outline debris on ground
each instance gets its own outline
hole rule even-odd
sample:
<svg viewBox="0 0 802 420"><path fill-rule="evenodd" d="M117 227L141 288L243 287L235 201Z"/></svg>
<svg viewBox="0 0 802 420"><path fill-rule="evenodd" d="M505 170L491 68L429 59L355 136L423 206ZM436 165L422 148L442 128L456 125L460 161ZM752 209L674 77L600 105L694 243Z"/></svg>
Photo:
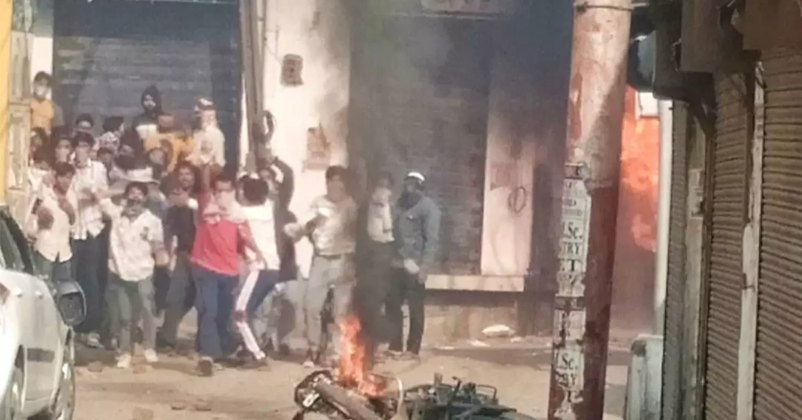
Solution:
<svg viewBox="0 0 802 420"><path fill-rule="evenodd" d="M482 333L485 337L492 338L505 338L513 336L516 333L513 329L506 325L500 324L489 326L483 329Z"/></svg>
<svg viewBox="0 0 802 420"><path fill-rule="evenodd" d="M91 362L86 366L87 371L94 373L100 373L103 371L104 367L102 363L100 362Z"/></svg>
<svg viewBox="0 0 802 420"><path fill-rule="evenodd" d="M211 408L211 404L209 401L201 400L197 400L193 405L193 410L195 411L202 412L206 412L211 411L212 407Z"/></svg>
<svg viewBox="0 0 802 420"><path fill-rule="evenodd" d="M471 346L476 347L490 347L490 344L487 343L479 340L470 340L469 343Z"/></svg>
<svg viewBox="0 0 802 420"><path fill-rule="evenodd" d="M187 404L184 402L172 402L170 405L171 410L176 411L183 411L187 409Z"/></svg>

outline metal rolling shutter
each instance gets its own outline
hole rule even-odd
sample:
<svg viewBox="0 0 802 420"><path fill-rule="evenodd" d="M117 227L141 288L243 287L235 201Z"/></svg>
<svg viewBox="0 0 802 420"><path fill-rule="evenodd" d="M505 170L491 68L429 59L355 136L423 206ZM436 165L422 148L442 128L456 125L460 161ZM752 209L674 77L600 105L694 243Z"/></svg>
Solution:
<svg viewBox="0 0 802 420"><path fill-rule="evenodd" d="M741 286L743 282L742 255L742 239L747 201L748 147L748 118L743 77L735 75L717 77L716 84L718 107L715 142L714 146L712 230L706 348L705 420L731 420L736 418L736 409L738 374L738 351L740 334L741 304Z"/></svg>
<svg viewBox="0 0 802 420"><path fill-rule="evenodd" d="M799 308L802 301L802 55L774 51L764 54L765 100L765 125L761 232L760 275L758 294L758 321L755 380L755 420L781 420L802 418L802 355L802 312Z"/></svg>
<svg viewBox="0 0 802 420"><path fill-rule="evenodd" d="M388 170L399 180L406 171L419 170L427 175L427 192L442 209L440 251L434 271L456 275L479 273L481 256L485 153L487 137L488 99L492 50L490 25L486 22L415 17L386 17L381 19L380 32L365 31L359 40L361 47L354 55L352 66L354 84L370 86L355 86L354 91L362 93L352 101L352 129L361 143L359 153L366 163L368 175Z"/></svg>
<svg viewBox="0 0 802 420"><path fill-rule="evenodd" d="M227 139L227 157L235 160L239 134L241 71L239 63L239 19L237 5L175 3L171 2L93 2L65 0L57 2L54 47L55 100L63 109L66 122L70 123L79 113L89 113L95 117L97 127L103 117L114 115L125 116L128 122L141 112L140 98L143 90L153 83L162 93L165 110L174 114L180 124L192 123L195 99L202 96L210 97L217 104L219 124Z"/></svg>
<svg viewBox="0 0 802 420"><path fill-rule="evenodd" d="M673 115L672 169L668 261L668 272L665 307L665 338L663 367L662 420L678 420L681 413L681 374L684 368L681 364L683 343L683 301L685 282L685 236L687 209L687 137L690 131L687 107L682 103L675 101Z"/></svg>

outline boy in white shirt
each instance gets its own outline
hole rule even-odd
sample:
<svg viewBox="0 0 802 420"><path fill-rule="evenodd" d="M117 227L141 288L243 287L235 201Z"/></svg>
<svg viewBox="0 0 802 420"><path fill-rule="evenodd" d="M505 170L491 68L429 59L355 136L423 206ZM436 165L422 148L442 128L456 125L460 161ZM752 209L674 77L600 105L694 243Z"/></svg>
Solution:
<svg viewBox="0 0 802 420"><path fill-rule="evenodd" d="M71 186L78 198L78 205L75 223L72 230L73 264L75 278L83 289L86 300L86 317L82 323L75 328L82 342L90 347L97 348L102 347L98 331L103 320L103 311L104 301L101 276L105 276L106 262L100 259L106 245L104 238L101 234L105 226L101 209L94 199L96 195L106 195L108 188L108 177L106 168L103 164L90 158L95 142L94 136L86 132L80 131L73 136L75 175Z"/></svg>
<svg viewBox="0 0 802 420"><path fill-rule="evenodd" d="M55 176L51 186L43 184L37 195L26 229L29 236L33 240L34 256L34 261L39 275L44 277L52 282L72 279L71 266L72 252L70 244L70 236L71 228L76 219L77 198L71 188L71 184L75 173L75 168L67 163L61 162L54 165Z"/></svg>
<svg viewBox="0 0 802 420"><path fill-rule="evenodd" d="M164 244L162 222L145 206L149 190L147 184L140 182L132 182L125 188L123 205L114 205L110 199L105 199L100 202L101 207L111 220L109 255L109 286L116 297L119 310L120 330L119 336L121 353L116 364L120 368L128 368L131 364L134 347L134 334L141 315L143 323L143 335L144 357L148 363L155 363L158 359L155 351L156 339L156 315L155 290L152 279L155 265L166 265L167 259Z"/></svg>
<svg viewBox="0 0 802 420"><path fill-rule="evenodd" d="M249 261L249 271L242 285L235 303L235 323L242 337L247 350L251 353L254 359L254 367L266 366L267 360L265 353L261 350L249 324L249 320L253 318L257 309L275 287L279 279L280 259L278 251L273 204L268 198L268 184L262 180L248 177L242 180L242 211L251 231L260 255L250 250L246 250L246 256Z"/></svg>

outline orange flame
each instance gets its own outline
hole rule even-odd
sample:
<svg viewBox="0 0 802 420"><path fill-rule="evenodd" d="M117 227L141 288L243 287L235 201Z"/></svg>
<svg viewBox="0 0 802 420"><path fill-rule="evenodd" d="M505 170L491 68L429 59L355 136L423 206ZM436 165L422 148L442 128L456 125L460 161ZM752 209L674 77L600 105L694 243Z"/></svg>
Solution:
<svg viewBox="0 0 802 420"><path fill-rule="evenodd" d="M339 364L338 382L342 385L354 389L365 396L380 396L384 384L377 377L369 372L366 344L360 338L361 325L358 317L352 314L344 317L339 323L341 338L341 348Z"/></svg>
<svg viewBox="0 0 802 420"><path fill-rule="evenodd" d="M622 137L619 213L618 237L630 239L639 247L655 253L656 245L656 218L658 197L659 141L660 122L658 118L645 116L636 118L636 92L628 87L626 98Z"/></svg>

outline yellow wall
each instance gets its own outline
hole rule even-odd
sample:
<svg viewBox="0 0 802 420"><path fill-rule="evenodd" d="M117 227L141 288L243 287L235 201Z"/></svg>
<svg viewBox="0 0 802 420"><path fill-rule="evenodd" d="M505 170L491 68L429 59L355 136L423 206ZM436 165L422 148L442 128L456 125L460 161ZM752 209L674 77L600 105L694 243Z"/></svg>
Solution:
<svg viewBox="0 0 802 420"><path fill-rule="evenodd" d="M7 171L6 162L9 121L9 88L10 66L11 38L11 30L12 0L0 0L0 199L4 199L6 194L6 177Z"/></svg>

